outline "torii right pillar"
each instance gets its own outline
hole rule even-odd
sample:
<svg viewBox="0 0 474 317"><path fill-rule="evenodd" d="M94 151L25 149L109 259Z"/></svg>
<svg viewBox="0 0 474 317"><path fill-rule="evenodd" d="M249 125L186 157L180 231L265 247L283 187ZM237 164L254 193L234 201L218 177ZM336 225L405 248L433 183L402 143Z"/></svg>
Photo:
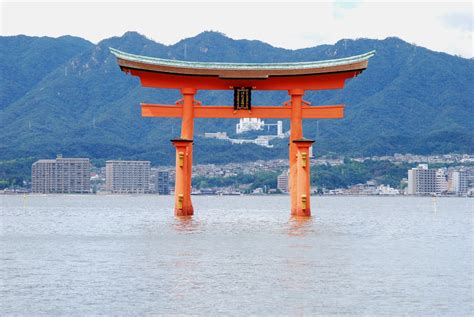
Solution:
<svg viewBox="0 0 474 317"><path fill-rule="evenodd" d="M291 98L290 138L289 149L289 163L290 167L289 188L291 199L291 215L297 217L311 217L310 198L310 167L309 148L314 141L303 138L302 121L302 108L304 89L292 89L288 91Z"/></svg>

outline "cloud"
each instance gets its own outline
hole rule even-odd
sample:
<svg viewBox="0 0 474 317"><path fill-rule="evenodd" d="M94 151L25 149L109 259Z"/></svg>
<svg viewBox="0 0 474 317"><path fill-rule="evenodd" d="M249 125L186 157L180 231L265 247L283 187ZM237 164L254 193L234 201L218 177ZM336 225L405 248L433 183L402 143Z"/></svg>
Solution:
<svg viewBox="0 0 474 317"><path fill-rule="evenodd" d="M363 1L349 1L337 0L333 2L335 8L346 9L351 9L355 8L360 5L360 3Z"/></svg>
<svg viewBox="0 0 474 317"><path fill-rule="evenodd" d="M337 0L333 2L333 15L335 19L343 19L346 14L350 14L350 10L351 10L359 6L362 1L351 1Z"/></svg>
<svg viewBox="0 0 474 317"><path fill-rule="evenodd" d="M466 12L457 12L453 13L447 14L441 17L441 19L444 23L446 26L462 30L463 31L468 31L472 32L474 29L473 27L474 23L474 17L472 13Z"/></svg>
<svg viewBox="0 0 474 317"><path fill-rule="evenodd" d="M382 39L392 36L397 36L409 42L435 50L472 58L472 4L468 2L442 2L434 0L429 2L360 1L276 2L177 2L129 2L108 0L81 2L42 2L38 0L33 3L17 2L1 2L1 35L13 35L17 34L59 36L68 34L82 37L96 43L102 39L123 34L127 31L137 31L156 41L168 45L206 30L217 30L235 39L261 40L275 46L294 49L334 43L341 39L369 38Z"/></svg>

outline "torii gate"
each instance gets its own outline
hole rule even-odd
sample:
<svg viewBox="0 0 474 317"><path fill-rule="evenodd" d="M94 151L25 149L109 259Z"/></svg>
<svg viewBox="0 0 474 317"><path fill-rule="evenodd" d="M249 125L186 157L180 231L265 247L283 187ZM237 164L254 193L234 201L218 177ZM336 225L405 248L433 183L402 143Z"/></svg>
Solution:
<svg viewBox="0 0 474 317"><path fill-rule="evenodd" d="M310 202L310 175L309 148L314 141L303 138L302 119L329 119L344 118L344 105L312 106L302 99L306 90L342 89L346 79L355 77L367 68L369 58L374 55L375 51L351 57L321 61L290 63L228 63L194 62L162 59L130 54L111 48L111 52L115 55L121 70L140 78L142 86L160 88L177 89L181 90L182 98L173 105L151 104L141 104L143 117L182 117L181 137L171 140L176 149L175 216L188 216L193 215L191 196L192 153L194 118L290 118L290 135L289 152L290 172L289 187L291 198L291 215L309 217L311 213ZM251 90L287 90L291 99L282 106L259 106L251 107ZM198 90L234 90L234 106L204 106L193 98Z"/></svg>

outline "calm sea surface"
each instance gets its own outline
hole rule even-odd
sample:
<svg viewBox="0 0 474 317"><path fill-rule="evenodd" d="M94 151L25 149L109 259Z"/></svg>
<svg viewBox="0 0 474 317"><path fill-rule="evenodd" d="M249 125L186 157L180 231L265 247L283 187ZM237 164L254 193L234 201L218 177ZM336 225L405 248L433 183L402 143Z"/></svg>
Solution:
<svg viewBox="0 0 474 317"><path fill-rule="evenodd" d="M172 196L66 196L1 196L0 269L0 315L87 315L96 314L119 315L167 314L288 315L470 315L474 314L474 257L473 199L450 198L313 197L313 218L305 223L289 219L289 198L285 196L266 197L193 197L196 214L192 220L183 221L173 218Z"/></svg>

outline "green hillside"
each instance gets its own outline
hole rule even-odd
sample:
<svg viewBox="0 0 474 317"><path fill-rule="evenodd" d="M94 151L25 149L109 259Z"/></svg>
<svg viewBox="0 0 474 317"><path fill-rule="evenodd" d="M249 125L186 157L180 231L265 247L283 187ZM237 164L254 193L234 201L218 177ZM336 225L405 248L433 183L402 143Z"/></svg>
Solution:
<svg viewBox="0 0 474 317"><path fill-rule="evenodd" d="M0 81L2 88L0 95L0 115L2 130L0 145L0 160L31 157L53 157L58 153L68 156L85 156L97 159L149 159L155 164L170 164L175 157L169 139L179 136L180 122L173 119L141 118L139 102L172 103L181 97L176 91L142 88L137 78L123 74L107 47L112 47L132 53L166 58L199 61L261 62L305 61L343 57L358 54L375 49L378 53L369 61L369 68L354 80L348 81L345 90L310 92L304 98L314 104L346 103L346 119L307 121L304 127L306 137L316 139L315 152L355 155L389 154L397 152L422 154L456 152L473 152L473 60L465 59L415 46L396 38L381 40L342 40L334 45L325 45L299 50L284 50L258 41L234 40L215 32L205 32L169 46L156 43L137 33L129 32L120 37L111 38L94 45L79 38L63 37L55 39L20 36L0 38ZM287 140L280 140L272 150L248 144L240 146L200 137L204 132L225 131L232 135L237 120L201 119L196 121L195 156L197 162L223 162L287 157ZM197 98L206 104L232 104L232 92L207 91L198 93ZM252 96L255 104L280 104L289 98L285 92L257 92ZM285 121L285 131L290 126Z"/></svg>

